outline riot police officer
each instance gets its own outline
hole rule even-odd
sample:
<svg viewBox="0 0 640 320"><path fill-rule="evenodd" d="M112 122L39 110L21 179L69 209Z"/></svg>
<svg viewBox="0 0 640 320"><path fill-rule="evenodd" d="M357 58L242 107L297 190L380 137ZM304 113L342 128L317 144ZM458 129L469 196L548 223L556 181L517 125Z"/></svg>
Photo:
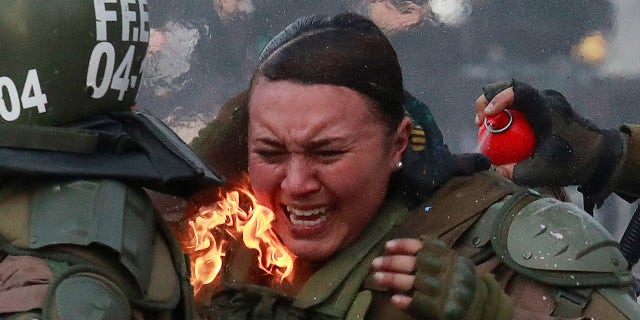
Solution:
<svg viewBox="0 0 640 320"><path fill-rule="evenodd" d="M0 70L0 319L89 319L192 318L192 295L187 272L179 245L153 207L144 189L185 196L204 186L221 183L221 178L204 165L176 135L156 118L133 110L136 95L142 79L141 68L149 39L149 19L146 0L124 1L28 1L11 0L0 3L0 36L2 44Z"/></svg>

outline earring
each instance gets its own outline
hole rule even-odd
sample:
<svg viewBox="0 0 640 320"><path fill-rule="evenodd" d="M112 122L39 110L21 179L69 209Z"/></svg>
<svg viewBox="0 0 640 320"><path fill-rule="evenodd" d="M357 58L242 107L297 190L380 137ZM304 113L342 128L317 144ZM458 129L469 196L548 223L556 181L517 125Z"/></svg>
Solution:
<svg viewBox="0 0 640 320"><path fill-rule="evenodd" d="M398 161L396 164L396 168L399 170L400 168L401 170L403 166L403 162L402 161Z"/></svg>

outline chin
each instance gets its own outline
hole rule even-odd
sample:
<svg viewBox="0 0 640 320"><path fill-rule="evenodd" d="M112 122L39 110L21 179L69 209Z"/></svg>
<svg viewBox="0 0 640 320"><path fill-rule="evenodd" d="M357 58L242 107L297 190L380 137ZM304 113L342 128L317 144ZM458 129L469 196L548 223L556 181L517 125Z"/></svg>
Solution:
<svg viewBox="0 0 640 320"><path fill-rule="evenodd" d="M309 243L309 241L305 241L293 240L289 239L289 241L284 241L284 244L295 254L298 259L300 259L311 262L321 262L325 261L331 257L339 248L326 248L326 242L323 242L320 247L314 243Z"/></svg>

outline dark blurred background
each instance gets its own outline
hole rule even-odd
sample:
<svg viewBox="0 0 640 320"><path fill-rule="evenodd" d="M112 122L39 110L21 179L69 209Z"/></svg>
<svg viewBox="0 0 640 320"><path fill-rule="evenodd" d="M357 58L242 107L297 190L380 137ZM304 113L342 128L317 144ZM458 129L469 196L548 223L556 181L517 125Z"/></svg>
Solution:
<svg viewBox="0 0 640 320"><path fill-rule="evenodd" d="M267 41L294 19L302 15L354 11L370 17L386 32L397 50L403 70L407 89L430 106L442 130L448 145L455 152L475 152L477 129L474 124L473 102L481 92L481 86L494 81L513 78L527 82L539 88L552 88L563 92L577 111L602 127L615 127L623 123L640 123L640 31L640 2L635 0L409 0L148 0L152 31L152 39L144 73L144 79L138 98L138 108L149 111L166 121L185 141L190 141L207 121L212 120L223 103L246 87L257 56ZM618 238L631 214L631 205L614 197L595 216Z"/></svg>

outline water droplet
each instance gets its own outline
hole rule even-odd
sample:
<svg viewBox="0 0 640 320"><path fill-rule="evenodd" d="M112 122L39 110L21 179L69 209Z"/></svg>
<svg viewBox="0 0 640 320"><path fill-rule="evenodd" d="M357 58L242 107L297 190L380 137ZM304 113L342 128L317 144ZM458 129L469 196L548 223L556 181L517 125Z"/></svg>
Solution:
<svg viewBox="0 0 640 320"><path fill-rule="evenodd" d="M559 240L563 240L561 239L565 237L561 234L563 233L553 231L549 231L549 234L553 237Z"/></svg>

